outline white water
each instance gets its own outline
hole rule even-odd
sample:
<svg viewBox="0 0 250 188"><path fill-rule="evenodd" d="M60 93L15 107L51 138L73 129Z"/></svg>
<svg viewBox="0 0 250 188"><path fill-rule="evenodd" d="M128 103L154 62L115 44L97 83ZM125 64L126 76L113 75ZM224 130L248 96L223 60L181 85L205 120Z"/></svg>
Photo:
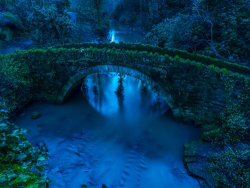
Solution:
<svg viewBox="0 0 250 188"><path fill-rule="evenodd" d="M108 35L107 40L108 38L108 41L116 43L122 42L129 43L137 43L142 42L145 34L142 30L139 30L139 28L130 28L129 26L125 26L118 24L113 23Z"/></svg>
<svg viewBox="0 0 250 188"><path fill-rule="evenodd" d="M118 39L117 41L116 38L116 31L114 30L110 30L109 33L108 40L110 40L110 42L119 43Z"/></svg>

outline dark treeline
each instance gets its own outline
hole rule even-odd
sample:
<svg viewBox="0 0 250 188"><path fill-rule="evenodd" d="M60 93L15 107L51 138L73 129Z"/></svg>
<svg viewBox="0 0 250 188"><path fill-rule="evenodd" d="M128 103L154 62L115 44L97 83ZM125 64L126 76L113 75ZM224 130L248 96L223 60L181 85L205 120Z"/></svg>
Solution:
<svg viewBox="0 0 250 188"><path fill-rule="evenodd" d="M37 100L51 102L60 97L60 90L70 93L74 87L68 88L68 82L84 70L91 66L111 64L142 70L154 80L160 83L163 90L171 94L170 100L175 104L173 110L178 114L177 118L184 117L193 121L197 120L202 132L199 141L186 144L183 159L190 174L208 184L201 187L235 188L250 187L249 116L249 67L245 67L238 64L249 65L250 33L250 0L0 0L0 53L2 48L10 49L15 41L29 40L36 50L22 51L8 55L0 55L0 187L49 187L50 181L46 174L48 154L45 144L40 144L35 148L24 135L26 131L18 128L8 119L29 103ZM125 33L132 36L137 31L145 34L143 42L153 45L118 43L93 43L93 41L107 41L107 34L118 26L126 26ZM121 74L116 92L120 105L123 106L124 79ZM36 119L40 114L34 111L31 118ZM94 95L98 96L98 87L93 87ZM160 145L159 150L166 150ZM54 48L44 48L49 46L54 46ZM78 44L86 41L90 43ZM102 79L98 77L99 84ZM215 118L210 114L216 114Z"/></svg>
<svg viewBox="0 0 250 188"><path fill-rule="evenodd" d="M249 12L250 1L244 0L161 0L121 0L117 1L111 0L43 0L39 1L31 0L0 0L0 39L9 41L14 37L28 33L32 34L34 41L40 44L45 45L64 42L84 40L87 41L89 36L93 34L97 36L105 36L108 32L111 20L116 20L118 23L140 28L146 31L145 43L150 43L156 45L187 50L191 52L196 52L226 60L248 65L249 59L250 29Z"/></svg>
<svg viewBox="0 0 250 188"><path fill-rule="evenodd" d="M114 18L118 20L122 23L131 24L137 24L144 27L149 31L146 37L147 42L162 46L187 50L193 52L197 52L236 62L248 62L250 32L250 22L249 17L250 13L249 9L250 5L250 1L240 0L232 0L228 1L222 0L145 0L122 0L117 6L114 12Z"/></svg>

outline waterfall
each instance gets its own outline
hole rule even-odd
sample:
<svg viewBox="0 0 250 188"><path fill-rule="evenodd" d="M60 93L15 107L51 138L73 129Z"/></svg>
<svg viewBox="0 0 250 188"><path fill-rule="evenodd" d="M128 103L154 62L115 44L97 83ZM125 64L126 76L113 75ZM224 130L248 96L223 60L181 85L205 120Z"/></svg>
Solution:
<svg viewBox="0 0 250 188"><path fill-rule="evenodd" d="M116 38L116 31L114 30L110 30L109 33L109 39L111 43L114 42L114 43L118 43L119 42Z"/></svg>

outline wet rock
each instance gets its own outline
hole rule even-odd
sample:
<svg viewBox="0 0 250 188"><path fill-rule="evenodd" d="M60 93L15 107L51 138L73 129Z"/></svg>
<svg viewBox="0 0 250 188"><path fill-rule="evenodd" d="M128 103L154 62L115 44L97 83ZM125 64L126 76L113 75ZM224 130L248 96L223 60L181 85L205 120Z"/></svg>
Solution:
<svg viewBox="0 0 250 188"><path fill-rule="evenodd" d="M24 28L24 27L19 17L8 12L4 12L0 14L0 26L1 28L5 27L9 27L15 29L23 30Z"/></svg>
<svg viewBox="0 0 250 188"><path fill-rule="evenodd" d="M0 39L7 41L11 41L13 38L15 34L19 33L24 31L24 27L22 23L22 22L18 16L11 14L13 13L6 12L2 12L4 13L0 13Z"/></svg>
<svg viewBox="0 0 250 188"><path fill-rule="evenodd" d="M200 141L195 141L190 143L184 144L184 163L186 167L189 174L197 179L201 187L206 188L214 188L213 178L211 176L208 170L207 165L208 158L210 154L210 153L214 151L214 149L212 145L208 143Z"/></svg>
<svg viewBox="0 0 250 188"><path fill-rule="evenodd" d="M68 12L68 15L71 21L75 23L77 19L78 15L76 12Z"/></svg>
<svg viewBox="0 0 250 188"><path fill-rule="evenodd" d="M31 118L35 120L36 119L37 119L42 115L38 112L33 112Z"/></svg>

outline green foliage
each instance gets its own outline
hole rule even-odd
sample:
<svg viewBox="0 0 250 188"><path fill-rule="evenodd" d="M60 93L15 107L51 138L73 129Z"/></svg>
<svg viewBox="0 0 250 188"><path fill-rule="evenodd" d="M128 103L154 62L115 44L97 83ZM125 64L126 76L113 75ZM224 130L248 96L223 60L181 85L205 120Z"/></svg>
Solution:
<svg viewBox="0 0 250 188"><path fill-rule="evenodd" d="M113 48L123 50L144 51L148 52L149 53L157 53L160 55L168 55L172 57L179 56L179 57L184 59L188 59L192 61L196 61L197 63L201 63L205 65L213 65L220 68L225 68L230 71L235 72L246 75L250 75L250 68L240 65L236 63L229 62L203 55L195 53L190 53L184 50L173 49L169 48L164 48L141 44L131 44L121 43L117 44L113 43L109 44L110 43L102 43L98 44L92 43L82 43L80 44L71 44L60 46L58 47L69 48L67 49L74 48L87 48L91 46L97 48L101 49L106 47L107 48Z"/></svg>
<svg viewBox="0 0 250 188"><path fill-rule="evenodd" d="M0 148L0 186L8 188L23 187L46 187L48 180L47 176L44 173L45 162L48 157L46 150L42 147L38 148L34 148L24 135L26 131L18 128L7 120L7 111L1 110L0 113L0 141L1 139Z"/></svg>
<svg viewBox="0 0 250 188"><path fill-rule="evenodd" d="M249 61L249 31L250 27L249 10L249 2L247 1L238 0L230 1L230 3L226 1L211 1L205 0L199 2L198 8L202 16L209 15L209 19L213 22L214 28L214 42L217 49L219 53L228 58L240 61L241 60L245 62Z"/></svg>
<svg viewBox="0 0 250 188"><path fill-rule="evenodd" d="M202 140L210 142L215 142L216 138L220 135L221 131L221 129L218 125L214 124L204 124L206 125L202 125L202 134L201 136Z"/></svg>
<svg viewBox="0 0 250 188"><path fill-rule="evenodd" d="M24 85L31 86L32 82L31 74L29 66L26 64L28 63L16 61L11 55L8 56L0 56L0 76L7 78L8 80L12 80L22 84Z"/></svg>
<svg viewBox="0 0 250 188"><path fill-rule="evenodd" d="M216 124L203 126L203 130L202 139L206 141L212 142L216 144L215 146L218 150L209 154L207 165L209 171L213 178L214 183L215 187L226 187L230 188L237 187L247 187L250 182L250 175L249 162L250 152L248 144L244 144L248 135L249 129L249 125L247 125L248 118L244 111L244 107L239 104L231 104L221 112L219 123Z"/></svg>
<svg viewBox="0 0 250 188"><path fill-rule="evenodd" d="M56 6L52 4L52 5L44 7L41 7L37 5L33 7L34 11L33 17L29 17L30 27L31 25L30 29L33 35L33 39L40 44L42 44L46 46L57 43L62 43L67 42L70 40L71 36L71 32L73 27L71 22L66 12L64 11L58 11L61 10L56 7Z"/></svg>
<svg viewBox="0 0 250 188"><path fill-rule="evenodd" d="M104 9L103 4L103 2L99 0L92 1L94 0L74 0L69 10L73 12L77 15L77 19L75 21L75 27L73 31L74 39L86 40L90 40L86 38L83 39L83 35L91 38L91 36L85 34L88 34L86 33L93 34L94 34L99 37L100 36L105 36L107 33L109 28L109 24L110 18L107 13Z"/></svg>
<svg viewBox="0 0 250 188"><path fill-rule="evenodd" d="M69 42L72 37L71 33L73 26L69 18L67 11L71 3L67 0L45 0L41 1L25 0L16 0L4 9L8 14L13 15L6 17L16 25L15 27L20 28L27 34L31 35L32 39L39 45L46 45L44 46L51 45L57 43L64 43L65 41ZM0 23L2 19L0 14ZM23 25L19 24L23 22ZM20 30L16 33L20 33Z"/></svg>
<svg viewBox="0 0 250 188"><path fill-rule="evenodd" d="M159 0L155 1L149 0L122 0L117 2L115 5L115 9L113 13L113 17L118 21L123 24L131 24L138 25L143 28L149 29L154 24L158 23L165 18L174 16L177 13L181 13L186 12L186 9L192 4L192 0L167 0L169 1L163 0Z"/></svg>
<svg viewBox="0 0 250 188"><path fill-rule="evenodd" d="M134 44L101 44L85 43L83 44L63 45L53 48L36 49L27 51L21 51L9 56L0 56L2 71L0 75L4 75L4 81L8 75L11 81L15 81L14 86L18 85L18 81L24 84L29 83L27 78L31 78L31 82L40 89L39 83L43 83L43 81L51 80L55 78L55 70L66 71L65 59L70 65L82 64L84 68L95 65L99 63L104 64L112 64L128 66L134 66L137 62L141 64L150 64L152 73L151 77L157 81L161 79L165 79L165 77L161 77L162 69L169 67L185 69L185 67L197 69L197 76L200 72L207 73L213 73L207 75L213 75L220 80L222 85L225 84L226 92L230 98L236 84L239 83L240 87L245 84L248 90L249 77L237 74L236 75L229 71L247 74L249 69L239 65L196 54L192 54L185 51L156 47L148 45ZM246 124L247 120L245 112L239 105L231 105L221 113L220 123L206 130L205 137L208 141L213 141L225 145L241 141L246 137L248 130ZM222 153L215 156L216 157L211 168L221 170L219 169L228 163L223 161L217 164L216 162L220 160L220 155L225 155ZM61 87L61 84L55 85L50 81L51 85L44 90L52 93L51 88L55 90ZM12 92L8 96L12 102L16 100ZM223 173L219 173L219 181L224 178ZM20 91L11 88L7 91ZM57 83L66 80L57 80ZM216 63L222 64L218 67ZM237 182L238 174L237 178L233 181ZM58 70L54 67L60 67ZM194 61L197 57L198 61Z"/></svg>
<svg viewBox="0 0 250 188"><path fill-rule="evenodd" d="M245 113L240 110L241 107L237 105L231 105L227 108L221 114L221 122L222 124L221 131L222 129L220 137L221 136L224 143L233 143L238 142L246 137L247 133L249 128L247 124L247 118L245 114Z"/></svg>
<svg viewBox="0 0 250 188"><path fill-rule="evenodd" d="M146 38L145 36L146 41L152 44L162 46L166 46L170 48L176 48L185 50L194 51L195 45L193 44L197 43L197 38L193 36L193 27L195 19L190 15L183 15L179 14L174 17L170 18L166 18L165 20L158 24L153 27L149 33L147 33Z"/></svg>
<svg viewBox="0 0 250 188"><path fill-rule="evenodd" d="M181 15L179 9L177 12L175 8L170 6L166 8L169 12L163 21L152 27L151 31L146 36L146 41L158 45L187 50L204 54L211 56L217 57L221 59L225 59L245 65L249 65L249 46L250 42L249 40L250 36L249 1L238 0L228 1L193 0L188 7ZM172 15L171 10L174 10L174 15ZM180 10L181 5L178 5Z"/></svg>
<svg viewBox="0 0 250 188"><path fill-rule="evenodd" d="M100 24L101 18L101 9L103 1L104 0L94 0L94 7L96 10L97 14L98 26Z"/></svg>
<svg viewBox="0 0 250 188"><path fill-rule="evenodd" d="M2 8L3 9L7 8L9 6L14 6L16 2L16 0L1 0L0 3L0 10Z"/></svg>
<svg viewBox="0 0 250 188"><path fill-rule="evenodd" d="M204 126L203 134L202 136L203 140L208 141L210 141L219 144L226 144L237 143L245 139L248 134L249 128L247 124L247 118L245 114L246 113L242 111L240 106L236 105L231 105L221 112L220 119L219 123L212 125L208 125Z"/></svg>
<svg viewBox="0 0 250 188"><path fill-rule="evenodd" d="M30 68L26 62L18 60L15 59L15 56L7 55L9 56L0 56L0 104L1 108L8 109L11 113L21 107L20 106L24 105L28 103L32 96L30 92L30 90L33 86L33 80L31 74Z"/></svg>
<svg viewBox="0 0 250 188"><path fill-rule="evenodd" d="M215 186L218 187L232 188L237 187L248 187L250 184L250 173L249 162L250 152L249 147L245 146L241 148L226 146L227 147L209 157L209 161L208 166L209 170L212 175L214 182Z"/></svg>

